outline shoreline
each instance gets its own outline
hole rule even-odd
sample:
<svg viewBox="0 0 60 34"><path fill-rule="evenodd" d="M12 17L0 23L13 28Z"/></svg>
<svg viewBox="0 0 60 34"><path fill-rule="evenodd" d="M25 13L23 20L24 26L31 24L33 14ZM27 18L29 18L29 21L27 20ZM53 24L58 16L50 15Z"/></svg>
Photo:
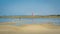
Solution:
<svg viewBox="0 0 60 34"><path fill-rule="evenodd" d="M60 16L0 16L0 18L60 18Z"/></svg>

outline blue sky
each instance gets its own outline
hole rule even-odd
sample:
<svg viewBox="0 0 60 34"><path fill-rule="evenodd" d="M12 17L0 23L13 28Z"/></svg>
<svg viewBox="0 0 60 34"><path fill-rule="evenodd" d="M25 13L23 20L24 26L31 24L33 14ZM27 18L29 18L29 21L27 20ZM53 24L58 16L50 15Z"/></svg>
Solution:
<svg viewBox="0 0 60 34"><path fill-rule="evenodd" d="M34 12L34 15L53 15L60 14L60 0L0 0L0 16L4 16L15 15L32 15L32 12Z"/></svg>

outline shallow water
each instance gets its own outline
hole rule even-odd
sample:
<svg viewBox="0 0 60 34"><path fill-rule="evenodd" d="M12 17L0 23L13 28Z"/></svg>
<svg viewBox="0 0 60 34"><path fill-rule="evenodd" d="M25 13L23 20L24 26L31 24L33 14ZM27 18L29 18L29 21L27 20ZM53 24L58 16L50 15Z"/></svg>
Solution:
<svg viewBox="0 0 60 34"><path fill-rule="evenodd" d="M5 22L16 22L16 25L28 24L32 24L32 23L36 24L47 23L49 22L55 24L56 25L60 25L60 18L0 18L0 23Z"/></svg>

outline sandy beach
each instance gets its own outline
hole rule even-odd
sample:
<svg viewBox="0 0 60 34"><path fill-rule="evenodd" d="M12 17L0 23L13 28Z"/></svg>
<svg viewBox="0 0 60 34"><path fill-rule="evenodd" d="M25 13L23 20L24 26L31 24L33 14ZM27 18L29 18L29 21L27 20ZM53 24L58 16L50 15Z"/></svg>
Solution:
<svg viewBox="0 0 60 34"><path fill-rule="evenodd" d="M0 25L0 34L60 34L60 26L56 26L49 24L25 24L27 25L18 26L6 25Z"/></svg>

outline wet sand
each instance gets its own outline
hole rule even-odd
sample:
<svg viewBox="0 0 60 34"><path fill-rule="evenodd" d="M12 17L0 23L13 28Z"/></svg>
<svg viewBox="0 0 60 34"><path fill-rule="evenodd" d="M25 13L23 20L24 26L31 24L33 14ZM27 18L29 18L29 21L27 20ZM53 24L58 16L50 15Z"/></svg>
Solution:
<svg viewBox="0 0 60 34"><path fill-rule="evenodd" d="M1 22L0 25L7 25L16 24L16 22Z"/></svg>
<svg viewBox="0 0 60 34"><path fill-rule="evenodd" d="M25 24L27 25L18 26L6 25L0 25L0 34L60 34L60 26L57 26L49 24Z"/></svg>

